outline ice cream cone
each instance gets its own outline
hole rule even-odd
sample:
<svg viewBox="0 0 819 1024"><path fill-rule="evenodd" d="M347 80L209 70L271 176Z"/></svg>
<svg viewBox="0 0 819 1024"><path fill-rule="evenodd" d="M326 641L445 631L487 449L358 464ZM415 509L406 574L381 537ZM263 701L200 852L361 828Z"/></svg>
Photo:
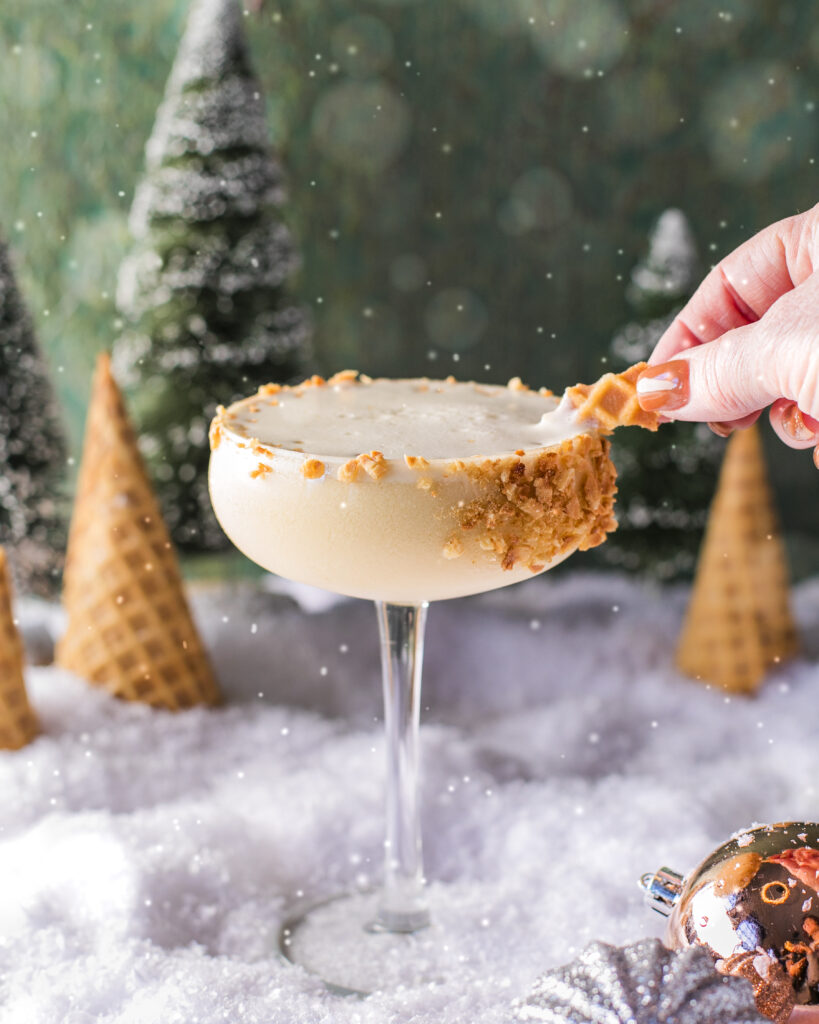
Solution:
<svg viewBox="0 0 819 1024"><path fill-rule="evenodd" d="M636 388L637 378L648 365L644 362L635 364L619 374L607 373L592 385L578 384L565 390L566 397L575 410L577 419L595 424L600 432L608 433L620 426L639 426L655 432L661 422L656 412L645 411L639 405Z"/></svg>
<svg viewBox="0 0 819 1024"><path fill-rule="evenodd" d="M0 547L0 749L19 749L31 741L39 731L37 720L28 702L23 675L23 646L13 618L11 583L4 549Z"/></svg>
<svg viewBox="0 0 819 1024"><path fill-rule="evenodd" d="M107 354L100 355L93 384L65 567L63 600L68 616L68 628L57 646L56 659L60 665L123 698L175 710L198 704L214 704L220 699L217 684L185 599L176 556L142 460Z"/></svg>
<svg viewBox="0 0 819 1024"><path fill-rule="evenodd" d="M789 605L789 586L786 558L768 480L758 428L754 426L734 434L728 444L706 530L689 607L679 641L676 658L679 668L687 674L733 691L750 693L757 689L769 668L792 656L797 650L797 635Z"/></svg>

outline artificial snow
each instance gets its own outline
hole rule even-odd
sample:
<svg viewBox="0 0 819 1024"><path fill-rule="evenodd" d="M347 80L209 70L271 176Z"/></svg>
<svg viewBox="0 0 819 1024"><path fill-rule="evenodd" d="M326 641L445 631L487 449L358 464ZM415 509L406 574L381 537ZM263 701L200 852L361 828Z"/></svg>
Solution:
<svg viewBox="0 0 819 1024"><path fill-rule="evenodd" d="M248 586L194 590L194 608L221 680L227 706L173 714L122 703L55 668L29 668L26 683L45 732L25 750L0 753L0 878L0 1024L410 1024L508 1024L512 999L526 995L540 972L570 959L593 938L618 944L663 934L663 920L644 905L637 878L663 864L687 872L728 835L756 821L819 818L819 755L815 719L819 682L814 636L819 619L819 583L802 584L794 597L806 643L806 657L774 673L757 699L730 697L679 677L670 666L686 590L645 588L621 577L569 574L430 609L422 734L425 856L433 918L451 928L458 949L436 982L358 998L337 996L274 952L278 930L292 904L378 881L382 851L383 749L375 615L366 602L316 602L305 591L294 593L317 611L308 612L291 596ZM17 609L29 637L55 626L59 617L49 606L22 602Z"/></svg>

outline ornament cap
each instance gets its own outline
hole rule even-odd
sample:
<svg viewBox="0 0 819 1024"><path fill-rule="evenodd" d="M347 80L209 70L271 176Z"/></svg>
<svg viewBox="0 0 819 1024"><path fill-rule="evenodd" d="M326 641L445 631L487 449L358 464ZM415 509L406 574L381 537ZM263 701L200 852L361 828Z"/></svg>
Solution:
<svg viewBox="0 0 819 1024"><path fill-rule="evenodd" d="M669 867L663 867L652 873L648 872L641 876L640 884L644 891L647 904L664 917L669 917L680 896L683 885L683 876Z"/></svg>

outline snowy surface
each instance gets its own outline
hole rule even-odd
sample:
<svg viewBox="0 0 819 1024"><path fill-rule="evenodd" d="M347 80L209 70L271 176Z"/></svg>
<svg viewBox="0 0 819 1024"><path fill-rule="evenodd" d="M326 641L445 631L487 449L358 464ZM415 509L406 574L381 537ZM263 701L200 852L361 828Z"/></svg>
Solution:
<svg viewBox="0 0 819 1024"><path fill-rule="evenodd" d="M802 585L794 595L806 641L806 658L778 672L756 700L732 699L680 678L668 667L686 593L642 588L621 578L569 574L430 609L423 737L425 853L434 915L458 931L464 957L449 963L443 982L361 1000L329 995L316 980L271 953L282 917L298 893L315 899L378 877L382 842L382 766L375 616L365 603L344 602L309 613L285 595L247 589L198 591L196 611L229 699L224 709L168 714L121 703L52 668L30 669L30 695L44 725L44 735L21 753L0 753L0 878L0 1024L384 1024L502 1024L515 997L525 995L540 971L570 959L592 938L619 944L662 933L662 919L645 908L635 880L664 863L686 872L729 833L753 822L819 816L816 637L819 620L819 581ZM49 609L26 604L19 609L25 624L56 619Z"/></svg>

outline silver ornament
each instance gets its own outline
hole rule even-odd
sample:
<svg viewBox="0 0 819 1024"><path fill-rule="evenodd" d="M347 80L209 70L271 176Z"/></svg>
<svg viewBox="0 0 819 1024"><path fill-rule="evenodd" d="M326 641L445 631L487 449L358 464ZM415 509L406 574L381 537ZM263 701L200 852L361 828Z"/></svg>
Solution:
<svg viewBox="0 0 819 1024"><path fill-rule="evenodd" d="M819 823L789 822L749 829L716 848L686 879L666 868L642 881L656 910L670 916L665 944L676 949L697 945L709 951L719 971L748 979L754 987L758 1009L771 1019L784 1024L795 1005L819 1005Z"/></svg>
<svg viewBox="0 0 819 1024"><path fill-rule="evenodd" d="M752 987L739 979L724 977L715 971L712 959L705 951L695 947L676 953L667 949L657 939L648 939L621 948L600 942L592 943L573 963L547 972L538 980L526 1000L518 1000L513 1005L513 1020L521 1022L546 1022L550 1024L768 1024L755 1008Z"/></svg>

